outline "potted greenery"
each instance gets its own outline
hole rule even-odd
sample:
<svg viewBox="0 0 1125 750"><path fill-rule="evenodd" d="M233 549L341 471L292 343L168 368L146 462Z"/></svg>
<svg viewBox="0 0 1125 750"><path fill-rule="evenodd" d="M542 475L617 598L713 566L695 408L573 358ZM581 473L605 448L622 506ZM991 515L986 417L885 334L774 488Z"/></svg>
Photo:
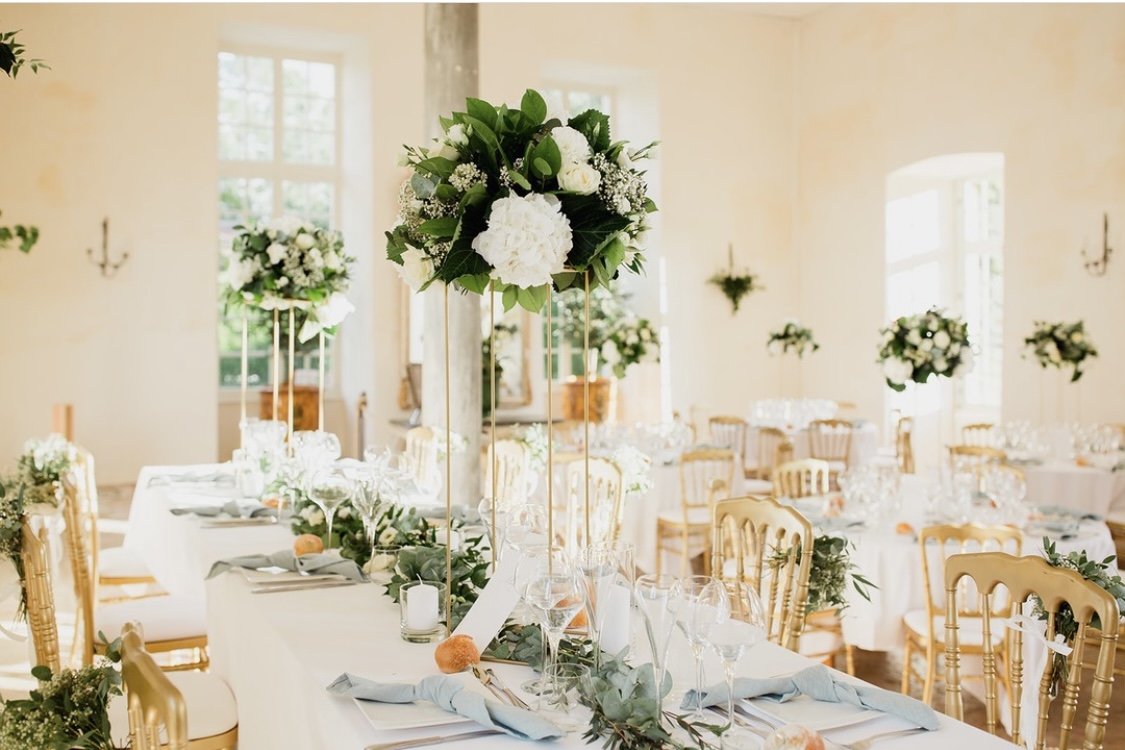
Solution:
<svg viewBox="0 0 1125 750"><path fill-rule="evenodd" d="M737 314L742 298L753 291L764 289L759 282L756 275L748 273L736 273L734 269L733 256L733 246L729 246L728 251L728 269L717 273L708 279L708 283L715 285L732 304L732 314Z"/></svg>

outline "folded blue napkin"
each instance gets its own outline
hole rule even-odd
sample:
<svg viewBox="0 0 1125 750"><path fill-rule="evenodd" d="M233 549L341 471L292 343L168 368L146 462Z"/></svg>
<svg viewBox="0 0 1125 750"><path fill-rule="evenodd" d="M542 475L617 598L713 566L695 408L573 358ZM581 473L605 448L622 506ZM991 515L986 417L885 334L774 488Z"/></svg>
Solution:
<svg viewBox="0 0 1125 750"><path fill-rule="evenodd" d="M847 703L884 712L898 717L929 730L936 730L940 725L937 715L930 706L903 694L882 689L869 684L838 680L824 665L816 665L790 676L764 679L735 678L733 692L736 699L763 697L774 697L782 703L802 694L819 701ZM727 703L727 690L724 682L707 690L701 698L704 707ZM692 689L685 697L682 705L683 709L694 709L699 701L698 693Z"/></svg>
<svg viewBox="0 0 1125 750"><path fill-rule="evenodd" d="M530 740L554 739L563 736L564 732L552 722L540 715L528 710L489 699L478 693L466 689L462 682L450 675L430 675L416 684L404 683L382 683L344 673L325 688L331 694L365 700L393 703L409 703L419 700L428 700L443 709L472 720L486 727L496 729L521 739Z"/></svg>
<svg viewBox="0 0 1125 750"><path fill-rule="evenodd" d="M220 506L213 505L184 506L171 508L170 512L175 515L194 515L204 517L215 517L224 513L232 517L238 517L257 518L277 515L277 509L268 507L258 504L242 506L235 500L231 500Z"/></svg>
<svg viewBox="0 0 1125 750"><path fill-rule="evenodd" d="M333 555L321 554L307 554L297 557L293 550L289 549L269 554L260 554L243 556L216 561L207 576L208 579L234 568L259 569L273 567L315 575L320 574L336 574L358 581L366 581L366 577L354 561Z"/></svg>

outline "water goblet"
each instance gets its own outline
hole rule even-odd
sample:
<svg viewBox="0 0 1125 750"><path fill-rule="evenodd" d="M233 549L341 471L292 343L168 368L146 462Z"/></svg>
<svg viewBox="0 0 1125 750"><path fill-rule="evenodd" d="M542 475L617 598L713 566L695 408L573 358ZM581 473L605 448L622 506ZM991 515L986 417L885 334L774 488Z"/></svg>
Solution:
<svg viewBox="0 0 1125 750"><path fill-rule="evenodd" d="M678 578L664 574L660 575L648 574L637 579L634 588L635 597L644 620L645 630L651 650L656 692L661 709L665 692L666 663L669 644L676 625L678 609L682 604L682 598L679 594L680 583Z"/></svg>
<svg viewBox="0 0 1125 750"><path fill-rule="evenodd" d="M686 637L692 652L695 664L695 688L697 695L702 695L705 679L703 656L705 650L710 629L713 625L725 618L722 595L723 589L720 581L710 576L695 575L680 579L679 596L682 602L677 608L676 624ZM691 720L700 721L704 719L702 707L698 703Z"/></svg>
<svg viewBox="0 0 1125 750"><path fill-rule="evenodd" d="M337 508L352 497L355 491L355 482L341 472L330 469L324 469L313 474L307 485L307 491L310 498L324 513L327 525L327 535L326 550L332 548L332 535L334 518Z"/></svg>
<svg viewBox="0 0 1125 750"><path fill-rule="evenodd" d="M701 596L700 601L717 612L721 610L726 616L713 623L708 632L707 641L717 654L722 662L727 689L727 716L730 727L724 735L731 734L733 739L747 730L738 728L734 723L734 707L733 684L737 662L752 646L766 638L766 625L762 604L757 592L745 583L736 581L727 581L706 590Z"/></svg>
<svg viewBox="0 0 1125 750"><path fill-rule="evenodd" d="M504 537L507 544L518 550L528 546L544 545L549 543L547 510L541 505L531 504L523 504L512 509L505 520L504 531Z"/></svg>

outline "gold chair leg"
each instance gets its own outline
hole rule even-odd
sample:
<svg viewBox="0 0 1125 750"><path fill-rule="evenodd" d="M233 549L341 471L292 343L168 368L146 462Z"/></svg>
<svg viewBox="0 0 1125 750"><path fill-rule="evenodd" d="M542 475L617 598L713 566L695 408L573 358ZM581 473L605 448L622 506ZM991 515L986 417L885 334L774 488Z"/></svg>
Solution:
<svg viewBox="0 0 1125 750"><path fill-rule="evenodd" d="M923 689L923 702L929 705L931 701L936 675L936 664L937 652L934 644L931 642L927 644L926 653L926 674Z"/></svg>
<svg viewBox="0 0 1125 750"><path fill-rule="evenodd" d="M846 670L849 675L855 677L854 649L854 646L850 644L845 644L845 648Z"/></svg>
<svg viewBox="0 0 1125 750"><path fill-rule="evenodd" d="M903 662L903 666L901 680L901 692L906 695L910 695L910 679L912 650L913 644L909 633L905 639L904 645Z"/></svg>

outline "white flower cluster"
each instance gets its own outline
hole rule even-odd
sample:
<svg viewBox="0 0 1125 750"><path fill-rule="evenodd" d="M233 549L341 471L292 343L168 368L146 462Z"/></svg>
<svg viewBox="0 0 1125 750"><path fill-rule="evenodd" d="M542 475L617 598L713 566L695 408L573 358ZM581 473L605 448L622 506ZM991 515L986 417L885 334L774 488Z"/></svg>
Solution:
<svg viewBox="0 0 1125 750"><path fill-rule="evenodd" d="M59 434L51 434L47 438L28 440L24 446L24 454L29 457L35 470L39 472L57 475L66 470L76 458L76 447Z"/></svg>
<svg viewBox="0 0 1125 750"><path fill-rule="evenodd" d="M525 429L521 438L528 450L529 460L529 467L533 473L538 474L545 468L547 462L548 446L548 436L543 424L536 423Z"/></svg>
<svg viewBox="0 0 1125 750"><path fill-rule="evenodd" d="M652 489L653 483L650 476L651 460L648 455L636 448L628 445L623 445L614 450L610 458L620 471L625 494L643 494Z"/></svg>
<svg viewBox="0 0 1125 750"><path fill-rule="evenodd" d="M797 320L787 320L781 329L771 332L767 344L767 352L772 356L786 353L792 350L801 358L807 353L815 352L820 347L813 338L812 329L802 326Z"/></svg>
<svg viewBox="0 0 1125 750"><path fill-rule="evenodd" d="M900 318L881 332L883 336L878 355L886 380L891 387L900 390L910 381L925 383L931 375L959 377L971 370L973 363L973 354L966 335L966 326L960 319L943 317L935 308L923 314Z"/></svg>
<svg viewBox="0 0 1125 750"><path fill-rule="evenodd" d="M498 199L493 202L487 228L475 237L471 245L494 269L492 275L503 283L525 288L536 287L551 282L552 275L563 271L566 258L572 247L572 233L569 220L561 210L559 201L555 196L532 193L525 196L512 196Z"/></svg>
<svg viewBox="0 0 1125 750"><path fill-rule="evenodd" d="M1049 367L1062 368L1065 364L1074 367L1072 382L1081 378L1081 367L1086 358L1098 356L1097 350L1086 334L1082 320L1071 324L1036 321L1032 334L1024 339L1024 345L1043 368Z"/></svg>

